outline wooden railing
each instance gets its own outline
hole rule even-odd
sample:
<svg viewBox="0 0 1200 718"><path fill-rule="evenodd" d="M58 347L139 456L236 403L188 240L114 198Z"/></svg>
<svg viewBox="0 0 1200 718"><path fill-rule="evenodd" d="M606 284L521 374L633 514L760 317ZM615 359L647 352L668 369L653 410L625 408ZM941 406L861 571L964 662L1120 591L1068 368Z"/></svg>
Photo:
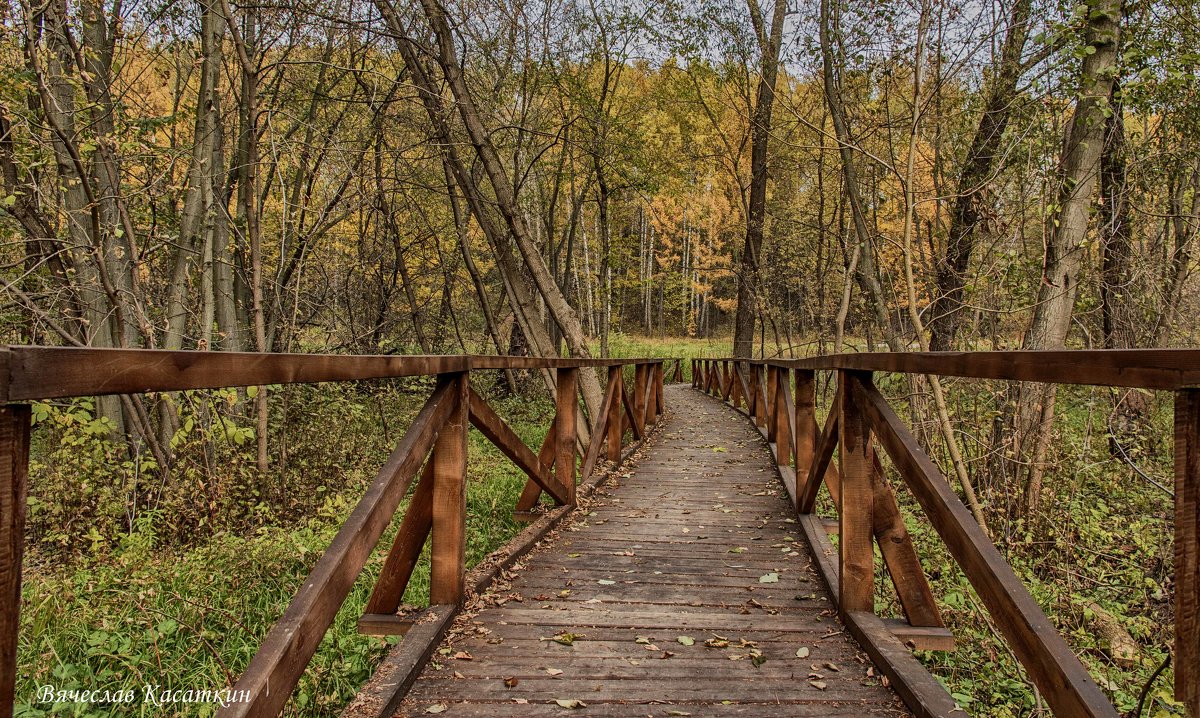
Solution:
<svg viewBox="0 0 1200 718"><path fill-rule="evenodd" d="M945 716L955 711L955 703L906 648L944 650L954 647L903 521L895 495L875 454L875 446L882 447L942 541L978 594L1010 648L1057 717L1115 717L1119 715L939 470L873 383L873 373L882 372L1171 390L1175 393L1175 509L1174 648L1175 694L1191 718L1200 716L1200 350L1107 350L1071 351L947 353L868 353L783 361L700 359L692 361L692 385L725 401L747 414L771 444L780 472L844 622L912 708L923 716ZM906 621L886 621L874 615L875 543L894 584ZM815 414L815 372L835 371L837 389L825 426L818 427ZM839 515L835 523L814 514L820 487L826 487ZM827 534L838 533L838 546L833 547ZM832 461L834 450L840 447L838 467Z"/></svg>
<svg viewBox="0 0 1200 718"><path fill-rule="evenodd" d="M543 533L576 503L577 475L588 480L604 448L610 461L618 462L636 447L622 447L628 433L639 444L664 412L664 359L599 360L472 356L350 356L200 352L0 346L0 718L11 717L14 703L30 426L29 400L68 397L436 375L436 388L274 627L232 691L250 697L220 710L220 716L275 716L281 711L383 533L416 479L409 504L358 628L361 632L400 636L419 621L424 628L418 653L425 661L466 595L466 512L467 426L472 423L529 476L516 510L528 519L544 491L559 508L540 521ZM534 453L470 385L471 372L492 369L529 369L554 371L558 399L554 420L539 451ZM580 369L607 369L608 383L600 409L591 421L590 441L577 474L578 378ZM397 615L404 593L427 538L431 547L430 609L419 617ZM634 367L630 384L625 377L625 367ZM682 377L678 361L673 375Z"/></svg>

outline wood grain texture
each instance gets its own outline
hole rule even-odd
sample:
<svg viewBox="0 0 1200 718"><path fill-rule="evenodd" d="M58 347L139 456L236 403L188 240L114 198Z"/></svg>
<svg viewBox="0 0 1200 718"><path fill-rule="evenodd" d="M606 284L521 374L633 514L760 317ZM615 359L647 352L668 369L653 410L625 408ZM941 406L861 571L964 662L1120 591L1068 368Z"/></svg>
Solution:
<svg viewBox="0 0 1200 718"><path fill-rule="evenodd" d="M839 570L840 582L839 611L843 614L850 612L874 612L874 530L873 525L874 473L868 453L868 430L854 397L856 385L850 383L850 372L840 372L839 432L841 489L841 508L839 516Z"/></svg>
<svg viewBox="0 0 1200 718"><path fill-rule="evenodd" d="M432 527L430 537L430 592L429 601L431 605L455 605L461 603L465 595L467 426L468 420L468 377L466 373L452 375L450 386L454 396L453 407L440 431L431 456L433 486L432 503ZM574 425L573 404L568 423Z"/></svg>
<svg viewBox="0 0 1200 718"><path fill-rule="evenodd" d="M559 483L566 487L567 505L576 504L576 489L577 485L576 470L576 451L578 404L578 370L571 368L558 368L556 372L556 422L555 475Z"/></svg>
<svg viewBox="0 0 1200 718"><path fill-rule="evenodd" d="M459 634L452 634L447 657L427 666L394 715L423 717L431 706L445 706L445 716L564 715L553 700L579 698L589 705L579 715L666 716L672 711L708 715L900 717L909 714L889 689L867 674L868 664L828 610L832 604L797 533L791 507L772 470L774 462L746 421L717 401L678 384L665 389L670 412L658 438L647 445L637 467L598 494L585 516L577 513L555 540L529 556L508 583L499 585ZM570 647L548 639L565 633L577 634ZM713 635L725 636L729 646L705 647ZM812 684L811 672L822 674L823 690ZM755 667L751 649L767 660ZM679 643L680 635L693 637L693 646ZM808 657L795 656L799 647L810 649Z"/></svg>
<svg viewBox="0 0 1200 718"><path fill-rule="evenodd" d="M0 718L12 718L17 672L17 643L21 597L21 583L25 529L30 428L30 408L26 405L7 405L0 408Z"/></svg>
<svg viewBox="0 0 1200 718"><path fill-rule="evenodd" d="M559 505L569 503L569 491L524 443L501 417L471 388L469 392L469 417L472 424L478 429L544 491L552 496Z"/></svg>
<svg viewBox="0 0 1200 718"><path fill-rule="evenodd" d="M434 482L433 473L433 462L427 460L421 478L413 492L407 509L371 595L364 610L365 614L373 615L394 614L398 609L432 527L432 508Z"/></svg>
<svg viewBox="0 0 1200 718"><path fill-rule="evenodd" d="M818 440L815 408L815 379L814 372L806 370L796 370L795 415L794 431L795 443L795 475L797 480L796 497L797 513L809 513L800 508L800 494L805 491L805 486L814 461L816 445Z"/></svg>
<svg viewBox="0 0 1200 718"><path fill-rule="evenodd" d="M283 615L272 628L234 688L247 691L251 697L249 702L233 704L219 710L217 715L224 717L241 716L267 717L279 714L370 554L409 488L413 477L435 440L441 427L456 407L457 395L453 380L439 379L439 384L389 458L290 603Z"/></svg>
<svg viewBox="0 0 1200 718"><path fill-rule="evenodd" d="M1116 711L1038 605L973 518L934 463L923 453L918 443L872 384L859 378L852 378L856 403L867 417L873 431L922 507L926 516L979 595L999 629L1055 714L1061 718L1096 717L1116 718Z"/></svg>
<svg viewBox="0 0 1200 718"><path fill-rule="evenodd" d="M1189 718L1200 718L1200 390L1191 389L1177 392L1175 398L1174 446L1175 454L1175 563L1174 591L1175 611L1175 696L1184 705Z"/></svg>

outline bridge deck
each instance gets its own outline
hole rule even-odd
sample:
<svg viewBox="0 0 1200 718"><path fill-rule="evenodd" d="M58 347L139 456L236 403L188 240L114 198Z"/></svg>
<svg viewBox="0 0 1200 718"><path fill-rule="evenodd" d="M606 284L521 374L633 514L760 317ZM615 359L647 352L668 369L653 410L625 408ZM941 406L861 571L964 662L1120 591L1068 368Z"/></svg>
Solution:
<svg viewBox="0 0 1200 718"><path fill-rule="evenodd" d="M653 716L689 715L902 716L908 713L841 626L771 465L769 450L747 421L714 399L678 385L667 388L671 417L634 469L604 489L480 601L477 611L464 613L404 701L397 715L498 716L554 715ZM587 706L570 711L555 701L580 701Z"/></svg>

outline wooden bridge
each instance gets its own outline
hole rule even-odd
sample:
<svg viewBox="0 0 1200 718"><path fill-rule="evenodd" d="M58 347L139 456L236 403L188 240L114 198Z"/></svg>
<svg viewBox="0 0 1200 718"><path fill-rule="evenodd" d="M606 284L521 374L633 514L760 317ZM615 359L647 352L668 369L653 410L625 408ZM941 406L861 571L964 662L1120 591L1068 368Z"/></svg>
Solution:
<svg viewBox="0 0 1200 718"><path fill-rule="evenodd" d="M249 698L221 710L223 716L278 716L402 500L410 499L359 628L362 632L404 636L344 715L349 716L649 715L944 716L965 714L911 653L913 649L950 650L954 647L900 514L895 491L910 491L1054 714L1061 717L1119 715L873 383L876 372L1146 388L1175 392L1175 692L1192 718L1200 714L1200 350L863 354L790 361L691 360L635 359L591 360L464 356L354 357L27 347L0 348L0 715L12 715L29 439L29 400L241 386L437 375L437 387L235 686ZM530 477L515 509L532 522L511 543L468 573L465 564L466 436L473 424ZM526 446L470 385L473 372L519 368L546 372L557 388L557 414L539 451ZM426 541L431 555L430 607L412 615L399 614L401 598ZM876 545L904 612L904 620L882 619L875 614ZM608 372L602 404L589 420L577 400L580 371L594 369ZM837 393L823 428L816 422L816 373L835 372ZM887 454L903 483L888 483L875 452ZM837 518L814 513L822 489L831 497Z"/></svg>

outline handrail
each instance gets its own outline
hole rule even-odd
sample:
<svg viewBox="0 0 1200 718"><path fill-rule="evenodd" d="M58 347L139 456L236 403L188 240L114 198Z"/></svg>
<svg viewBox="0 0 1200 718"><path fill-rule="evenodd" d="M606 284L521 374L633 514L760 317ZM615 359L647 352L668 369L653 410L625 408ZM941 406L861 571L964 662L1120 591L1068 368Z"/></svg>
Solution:
<svg viewBox="0 0 1200 718"><path fill-rule="evenodd" d="M707 358L702 361L747 363L805 370L846 370L925 374L969 378L1086 385L1132 387L1172 390L1200 385L1200 349L1114 349L1110 350L1035 350L956 352L885 352L846 353L799 359L752 359L728 357Z"/></svg>
<svg viewBox="0 0 1200 718"><path fill-rule="evenodd" d="M0 402L16 402L41 399L295 383L310 383L390 378L487 369L542 369L604 367L662 362L662 358L598 359L520 357L476 355L350 355L193 351L13 345L0 348Z"/></svg>
<svg viewBox="0 0 1200 718"><path fill-rule="evenodd" d="M0 718L11 718L14 705L30 426L29 400L276 384L366 380L427 375L438 378L435 389L235 685L235 700L218 712L220 716L278 716L403 498L413 493L359 626L360 632L403 636L419 619L398 615L400 602L427 539L431 554L430 603L421 632L413 670L421 669L465 598L467 427L472 424L529 476L516 509L518 518L538 519L525 543L543 534L575 506L578 478L588 479L604 445L614 466L624 460L655 427L664 410L664 358L592 359L482 356L357 356L176 351L26 346L0 347ZM539 453L529 449L470 385L471 371L494 369L553 369L557 392L555 416ZM583 474L578 474L577 421L580 414L578 375L581 368L606 368L610 379L599 411L591 419L591 443L583 460ZM560 510L538 515L531 514L545 492ZM631 399L624 376L628 366L634 366ZM626 447L625 436L631 433L635 445ZM683 376L677 359L674 376Z"/></svg>
<svg viewBox="0 0 1200 718"><path fill-rule="evenodd" d="M1175 390L1175 692L1190 717L1200 716L1200 387L1200 350L1111 350L844 354L798 360L721 358L692 360L692 386L731 404L757 426L772 447L780 473L844 621L915 712L922 716L944 716L955 710L948 696L908 654L892 649L898 636L916 647L939 650L953 646L899 513L899 506L876 455L876 445L883 450L978 594L1023 667L1057 717L1116 718L1117 712L930 459L872 383L874 371L1072 384ZM908 622L901 626L883 624L873 615L874 543L878 545ZM815 418L815 372L837 371L837 393L823 430ZM834 526L815 514L815 500L822 485L828 489L839 518ZM826 533L839 533L838 547L832 547ZM839 462L831 461L839 446Z"/></svg>

